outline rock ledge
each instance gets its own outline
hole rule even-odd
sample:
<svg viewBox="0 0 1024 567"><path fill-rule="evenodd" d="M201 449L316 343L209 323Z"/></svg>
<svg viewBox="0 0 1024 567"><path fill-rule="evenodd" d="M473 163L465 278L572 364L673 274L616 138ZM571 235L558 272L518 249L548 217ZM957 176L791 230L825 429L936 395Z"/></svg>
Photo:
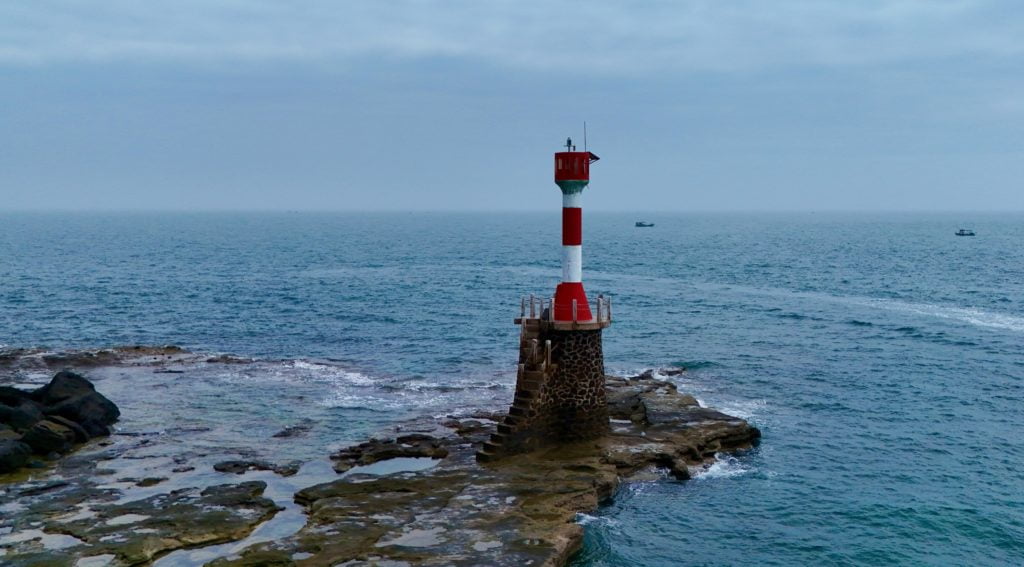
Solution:
<svg viewBox="0 0 1024 567"><path fill-rule="evenodd" d="M234 557L212 562L216 566L261 565L434 565L563 566L582 544L583 527L573 521L578 513L593 512L601 502L613 497L620 480L654 467L664 469L677 479L689 478L689 469L714 459L717 452L750 449L760 437L759 430L740 419L700 406L693 397L677 392L674 385L647 374L627 379L608 377L607 382L613 433L597 441L559 446L482 465L475 462L474 450L495 431L495 416L481 415L474 418L450 418L440 423L428 420L403 425L398 432L344 450L333 457L342 479L301 489L294 498L308 513L306 526L290 537L251 546ZM386 460L414 462L432 458L438 463L424 471L422 466L373 475L362 472L370 464Z"/></svg>

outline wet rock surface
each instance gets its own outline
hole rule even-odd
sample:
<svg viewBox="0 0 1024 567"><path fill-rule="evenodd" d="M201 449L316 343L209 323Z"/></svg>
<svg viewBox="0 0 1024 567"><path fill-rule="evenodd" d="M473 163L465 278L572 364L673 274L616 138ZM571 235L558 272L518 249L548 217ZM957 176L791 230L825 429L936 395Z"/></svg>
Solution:
<svg viewBox="0 0 1024 567"><path fill-rule="evenodd" d="M301 463L294 462L285 464L275 464L267 461L257 460L230 460L217 463L213 467L216 472L239 474L243 474L249 471L272 471L282 476L291 476L297 473Z"/></svg>
<svg viewBox="0 0 1024 567"><path fill-rule="evenodd" d="M244 483L214 486L204 489L182 489L140 500L121 504L94 505L85 513L53 517L39 522L39 539L61 537L65 540L63 549L57 551L44 549L32 539L7 545L10 549L4 560L19 565L72 565L80 558L110 555L112 565L148 565L154 558L177 549L238 540L279 510L274 502L261 496L266 485L260 481ZM53 497L74 499L75 489Z"/></svg>
<svg viewBox="0 0 1024 567"><path fill-rule="evenodd" d="M63 369L68 367L85 368L117 365L126 363L137 364L190 356L188 352L178 346L121 346L97 350L74 350L55 352L37 348L0 349L0 368L20 369L29 368Z"/></svg>
<svg viewBox="0 0 1024 567"><path fill-rule="evenodd" d="M692 397L677 392L674 385L650 377L608 378L607 386L617 403L611 408L614 432L598 440L558 446L481 465L475 461L474 449L496 429L494 420L450 418L439 424L419 423L415 427L427 433L374 440L342 451L333 457L349 466L342 479L301 489L294 497L309 515L306 525L294 535L250 547L235 556L212 562L216 566L289 565L563 565L581 545L583 528L573 521L577 513L592 511L614 494L620 480L654 467L665 469L677 478L689 478L689 470L714 459L716 452L747 449L755 444L761 432L740 419L700 407ZM429 458L426 448L444 449L446 453L432 469L377 475L361 473L376 456Z"/></svg>

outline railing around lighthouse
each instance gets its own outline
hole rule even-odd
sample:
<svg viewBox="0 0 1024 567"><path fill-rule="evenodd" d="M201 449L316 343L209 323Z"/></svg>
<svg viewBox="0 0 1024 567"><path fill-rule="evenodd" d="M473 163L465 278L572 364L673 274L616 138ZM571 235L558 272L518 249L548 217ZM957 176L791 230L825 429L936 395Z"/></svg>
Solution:
<svg viewBox="0 0 1024 567"><path fill-rule="evenodd" d="M552 325L557 329L565 328L570 329L604 328L610 325L612 321L612 309L611 298L600 294L590 306L591 319L582 320L577 318L577 314L580 310L574 298L571 311L572 315L572 321L554 321L555 305L555 297L543 297L532 294L521 298L520 313L516 323L529 319L535 319Z"/></svg>

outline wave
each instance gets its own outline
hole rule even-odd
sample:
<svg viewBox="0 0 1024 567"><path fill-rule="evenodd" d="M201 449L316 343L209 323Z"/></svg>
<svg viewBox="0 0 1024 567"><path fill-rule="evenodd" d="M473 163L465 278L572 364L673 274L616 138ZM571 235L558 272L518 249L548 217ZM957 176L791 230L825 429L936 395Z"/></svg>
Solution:
<svg viewBox="0 0 1024 567"><path fill-rule="evenodd" d="M676 361L671 363L672 368L673 367L683 368L689 371L707 368L719 367L721 364L717 362L706 360L683 360L681 361Z"/></svg>
<svg viewBox="0 0 1024 567"><path fill-rule="evenodd" d="M701 480L727 478L731 478L744 475L754 470L747 466L736 457L729 455L719 453L715 455L716 460L713 463L692 468L690 472L694 479Z"/></svg>
<svg viewBox="0 0 1024 567"><path fill-rule="evenodd" d="M459 382L448 384L442 384L430 382L417 382L402 381L377 385L379 389L385 392L399 392L403 391L420 392L435 391L444 393L451 392L455 392L483 390L508 390L514 387L510 384L474 382Z"/></svg>
<svg viewBox="0 0 1024 567"><path fill-rule="evenodd" d="M386 413L390 411L407 409L407 402L403 399L385 398L370 396L350 394L342 392L331 392L320 401L322 407L353 410L363 410L374 413Z"/></svg>
<svg viewBox="0 0 1024 567"><path fill-rule="evenodd" d="M586 526L592 524L604 525L609 526L617 526L619 522L610 517L604 516L596 516L584 513L577 513L575 517L575 522L580 525Z"/></svg>
<svg viewBox="0 0 1024 567"><path fill-rule="evenodd" d="M315 378L357 386L372 386L377 385L377 380L359 372L349 370L333 365L298 359L297 360L287 361L285 366L299 370L308 371L312 373Z"/></svg>
<svg viewBox="0 0 1024 567"><path fill-rule="evenodd" d="M712 406L724 413L749 421L757 418L764 413L768 405L766 399L756 399L758 400L738 401L726 401ZM699 400L702 406L704 403Z"/></svg>

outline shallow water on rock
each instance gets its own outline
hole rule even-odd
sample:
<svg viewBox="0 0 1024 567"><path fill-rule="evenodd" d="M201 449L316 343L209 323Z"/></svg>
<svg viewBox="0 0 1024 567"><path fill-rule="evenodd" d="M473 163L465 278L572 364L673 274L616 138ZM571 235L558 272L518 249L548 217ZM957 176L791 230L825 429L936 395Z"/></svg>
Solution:
<svg viewBox="0 0 1024 567"><path fill-rule="evenodd" d="M370 465L358 466L352 468L338 477L341 478L358 475L369 475L380 476L406 472L415 472L427 470L438 465L440 460L427 457L398 457L377 462Z"/></svg>
<svg viewBox="0 0 1024 567"><path fill-rule="evenodd" d="M154 567L189 567L205 563L221 557L228 557L252 545L262 542L271 541L292 535L305 525L307 518L302 508L293 502L294 493L302 488L336 479L338 476L325 458L305 463L293 477L281 477L269 471L252 471L239 476L239 480L262 480L268 484L264 496L271 499L284 510L275 513L274 517L258 526L250 535L241 540L223 544L206 546L195 549L187 549L173 552L159 559L154 563Z"/></svg>

